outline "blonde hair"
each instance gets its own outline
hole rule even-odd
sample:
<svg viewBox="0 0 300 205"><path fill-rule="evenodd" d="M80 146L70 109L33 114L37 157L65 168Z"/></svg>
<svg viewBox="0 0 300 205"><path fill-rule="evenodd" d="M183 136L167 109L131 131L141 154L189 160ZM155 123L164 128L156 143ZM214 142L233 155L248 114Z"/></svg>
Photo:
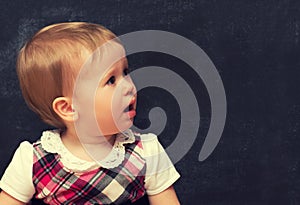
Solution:
<svg viewBox="0 0 300 205"><path fill-rule="evenodd" d="M61 23L48 26L37 32L20 50L17 61L17 72L23 96L28 105L33 111L39 115L44 122L58 128L65 128L65 125L61 118L56 114L52 107L53 100L58 97L65 96L73 85L78 69L84 61L82 53L85 51L92 52L107 41L117 38L112 32L100 25L96 24L81 22L72 22L70 23Z"/></svg>

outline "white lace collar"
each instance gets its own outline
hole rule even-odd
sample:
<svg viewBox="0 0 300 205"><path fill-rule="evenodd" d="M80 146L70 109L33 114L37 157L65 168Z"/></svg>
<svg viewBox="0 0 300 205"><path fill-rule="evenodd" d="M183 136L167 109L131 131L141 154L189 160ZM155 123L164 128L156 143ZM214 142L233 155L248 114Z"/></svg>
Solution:
<svg viewBox="0 0 300 205"><path fill-rule="evenodd" d="M121 133L117 134L114 144L111 151L106 158L100 161L87 161L79 158L73 155L63 144L61 139L59 130L50 130L42 132L41 143L43 149L50 153L56 153L60 155L60 160L66 168L75 172L82 172L94 169L98 167L111 168L116 167L122 163L125 157L125 149L124 144L131 143L135 142L135 137L132 131L129 129Z"/></svg>

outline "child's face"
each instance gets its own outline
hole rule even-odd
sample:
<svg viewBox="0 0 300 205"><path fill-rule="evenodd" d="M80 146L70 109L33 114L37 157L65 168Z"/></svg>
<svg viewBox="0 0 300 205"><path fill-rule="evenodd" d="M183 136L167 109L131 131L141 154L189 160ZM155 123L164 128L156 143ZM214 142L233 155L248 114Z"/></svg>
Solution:
<svg viewBox="0 0 300 205"><path fill-rule="evenodd" d="M136 113L135 109L136 107L136 89L129 74L127 59L124 57L112 66L104 75L100 82L100 83L95 95L95 109L96 117L100 130L107 135L114 134L127 129L132 126L134 117Z"/></svg>
<svg viewBox="0 0 300 205"><path fill-rule="evenodd" d="M123 131L131 127L133 123L133 119L135 115L136 101L136 89L128 73L128 65L125 53L124 48L118 44L114 43L102 48L89 57L81 69L80 74L76 82L75 89L73 97L73 101L75 108L79 115L78 119L75 123L77 132L82 136L112 135Z"/></svg>

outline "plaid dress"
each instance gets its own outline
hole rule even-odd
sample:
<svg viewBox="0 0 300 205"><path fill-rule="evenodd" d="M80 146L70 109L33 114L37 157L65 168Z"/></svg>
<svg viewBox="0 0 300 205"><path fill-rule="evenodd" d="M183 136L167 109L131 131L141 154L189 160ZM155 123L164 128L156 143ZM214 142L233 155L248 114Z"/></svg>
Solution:
<svg viewBox="0 0 300 205"><path fill-rule="evenodd" d="M33 182L36 190L35 197L40 199L44 199L44 202L50 204L70 204L74 205L89 204L122 204L134 202L143 196L146 191L144 187L144 183L146 167L145 159L140 155L139 149L143 149L141 141L139 136L135 136L135 142L130 144L125 144L125 158L121 164L115 168L107 169L102 167L90 171L79 173L70 171L64 167L60 160L60 155L55 153L50 153L44 150L40 141L33 144L34 159L33 160Z"/></svg>

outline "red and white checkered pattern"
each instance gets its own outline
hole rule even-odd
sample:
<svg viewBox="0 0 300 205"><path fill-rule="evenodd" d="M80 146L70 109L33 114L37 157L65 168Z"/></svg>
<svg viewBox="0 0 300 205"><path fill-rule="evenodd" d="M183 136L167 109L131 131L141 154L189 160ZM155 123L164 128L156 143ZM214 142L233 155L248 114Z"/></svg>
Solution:
<svg viewBox="0 0 300 205"><path fill-rule="evenodd" d="M136 201L144 195L146 191L144 187L144 183L146 167L145 159L139 155L141 149L143 149L141 141L139 136L136 136L136 141L133 143L124 145L126 151L124 161L117 167L112 169L100 168L86 172L78 173L66 169L60 161L60 155L46 152L39 141L33 145L34 154L33 169L33 182L36 188L35 198L44 199L45 202L52 205L65 204L119 204Z"/></svg>

